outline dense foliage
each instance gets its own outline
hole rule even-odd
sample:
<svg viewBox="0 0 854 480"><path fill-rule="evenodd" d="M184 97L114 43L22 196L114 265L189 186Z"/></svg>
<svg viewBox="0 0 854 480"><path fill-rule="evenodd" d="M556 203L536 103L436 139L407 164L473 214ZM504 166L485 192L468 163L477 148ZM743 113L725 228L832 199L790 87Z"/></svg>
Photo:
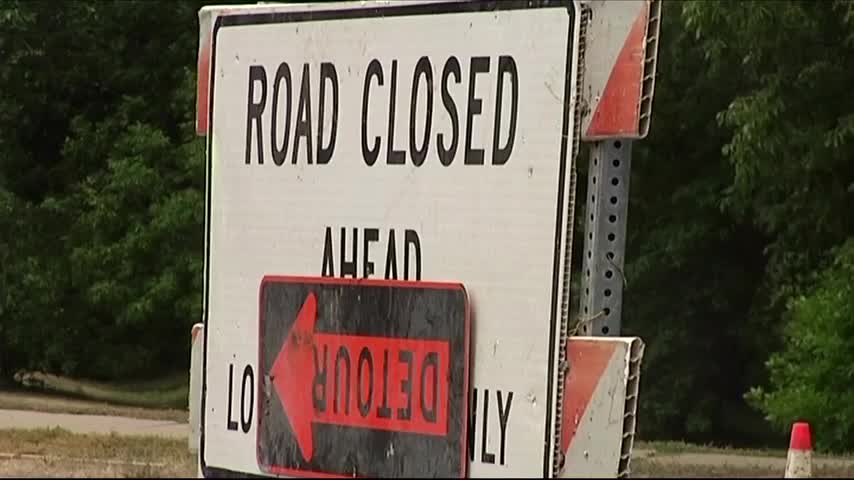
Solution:
<svg viewBox="0 0 854 480"><path fill-rule="evenodd" d="M790 421L805 417L816 424L819 446L840 449L854 448L854 409L849 385L854 367L854 208L854 68L854 4L842 1L699 1L665 3L652 134L634 147L623 333L641 335L648 343L641 395L641 434L646 437L758 444L785 433ZM25 368L96 378L156 375L188 366L188 328L200 318L202 280L204 147L193 131L199 1L173 2L135 1L63 2L0 0L0 245L0 378Z"/></svg>
<svg viewBox="0 0 854 480"><path fill-rule="evenodd" d="M157 372L185 362L188 327L199 318L201 280L203 159L203 145L194 136L195 55L198 35L196 16L200 4L187 2L43 2L5 0L0 5L0 127L0 256L2 260L0 308L0 367L7 376L14 368L27 367L96 378Z"/></svg>
<svg viewBox="0 0 854 480"><path fill-rule="evenodd" d="M633 170L628 261L629 289L626 308L626 329L649 341L644 386L642 426L650 436L728 442L762 443L772 425L777 433L786 433L792 421L806 417L817 424L819 447L854 448L854 416L848 404L853 363L846 333L854 326L850 246L854 236L854 98L849 93L854 81L854 9L849 2L711 2L666 2L660 71L651 138L638 144Z"/></svg>

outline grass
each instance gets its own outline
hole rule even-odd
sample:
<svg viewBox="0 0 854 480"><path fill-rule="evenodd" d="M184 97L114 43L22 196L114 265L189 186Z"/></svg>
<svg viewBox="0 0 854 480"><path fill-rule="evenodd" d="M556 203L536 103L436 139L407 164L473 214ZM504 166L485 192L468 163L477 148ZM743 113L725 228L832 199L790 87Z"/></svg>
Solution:
<svg viewBox="0 0 854 480"><path fill-rule="evenodd" d="M8 391L0 393L0 409L40 411L50 413L59 413L118 416L150 420L165 420L184 423L188 422L188 412L184 410L170 409L160 409L124 406L86 400L68 398L57 394L48 394L25 391Z"/></svg>
<svg viewBox="0 0 854 480"><path fill-rule="evenodd" d="M787 454L787 449L744 449L706 445L690 444L678 441L657 441L655 442L636 442L634 446L634 450L645 450L655 452L658 454L668 454L701 453L735 455L785 458Z"/></svg>
<svg viewBox="0 0 854 480"><path fill-rule="evenodd" d="M753 467L741 468L677 464L669 464L650 459L638 459L632 461L631 478L751 478L774 477L779 478L783 476L782 471L757 468Z"/></svg>
<svg viewBox="0 0 854 480"><path fill-rule="evenodd" d="M705 464L686 462L670 462L647 458L632 460L631 478L782 478L785 470L785 459L779 459L780 461L774 465L746 462L738 464ZM813 462L812 476L816 478L854 478L854 467L835 464L824 464ZM743 458L751 458L744 456L739 456Z"/></svg>
<svg viewBox="0 0 854 480"><path fill-rule="evenodd" d="M785 468L787 449L743 449L714 447L688 444L680 442L636 442L631 467L632 477L641 478L727 477L734 478L761 477L782 478ZM813 455L813 476L825 478L854 478L854 456L837 456Z"/></svg>
<svg viewBox="0 0 854 480"><path fill-rule="evenodd" d="M4 476L21 477L61 477L190 478L196 475L196 457L188 450L186 440L154 437L89 434L74 434L62 429L0 429L0 471ZM674 453L660 453L654 456L632 459L632 478L782 478L786 459L777 457L754 458L735 449L711 449L683 444L669 446L681 450ZM813 476L821 478L854 478L854 462L837 460L832 462L813 461ZM704 455L719 455L725 451L726 461L702 459ZM656 444L642 444L644 451L655 451Z"/></svg>
<svg viewBox="0 0 854 480"><path fill-rule="evenodd" d="M137 436L75 434L60 429L38 430L0 430L0 471L4 476L125 477L194 477L196 473L195 457L187 450L187 440ZM42 373L29 373L19 376L17 389L0 392L0 409L22 409L54 412L110 415L187 422L188 373L182 372L155 380L109 383L73 379ZM632 478L727 477L758 477L781 478L785 467L786 444L776 449L741 449L672 442L635 442L636 457L632 460ZM814 455L813 475L818 477L854 478L854 456L835 456Z"/></svg>
<svg viewBox="0 0 854 480"><path fill-rule="evenodd" d="M15 388L0 391L0 408L32 410L59 413L113 415L147 419L188 422L188 410L189 372L181 372L156 380L109 383L75 379L37 372L27 372L15 376L18 384Z"/></svg>
<svg viewBox="0 0 854 480"><path fill-rule="evenodd" d="M785 445L780 448L770 448L758 449L725 447L706 445L690 444L679 441L657 441L653 442L636 442L634 446L634 450L643 450L665 455L682 454L713 454L743 456L779 458L786 458L788 445ZM832 458L849 460L854 462L854 455L849 454L826 455L819 453L814 453L814 458Z"/></svg>
<svg viewBox="0 0 854 480"><path fill-rule="evenodd" d="M130 477L134 478L171 477L190 478L196 475L196 457L188 450L186 441L154 437L109 435L75 434L58 428L48 429L18 430L14 429L0 430L0 469L4 474L17 477L30 476L55 477Z"/></svg>
<svg viewBox="0 0 854 480"><path fill-rule="evenodd" d="M189 372L180 372L155 380L127 382L100 382L76 379L38 372L29 372L17 375L20 384L41 390L79 398L104 402L119 405L154 408L187 409L189 385Z"/></svg>

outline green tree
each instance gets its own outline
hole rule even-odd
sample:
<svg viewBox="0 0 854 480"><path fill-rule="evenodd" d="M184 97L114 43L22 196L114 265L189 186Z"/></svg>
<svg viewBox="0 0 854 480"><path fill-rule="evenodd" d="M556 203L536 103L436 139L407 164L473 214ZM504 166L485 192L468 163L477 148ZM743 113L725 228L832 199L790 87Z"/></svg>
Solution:
<svg viewBox="0 0 854 480"><path fill-rule="evenodd" d="M768 239L763 251L767 263L753 307L756 316L767 318L758 334L782 338L784 346L769 362L771 381L767 395L758 388L750 398L782 430L788 430L790 421L808 416L827 430L819 444L838 448L854 446L850 410L834 410L847 391L848 373L854 364L840 335L854 327L854 310L851 305L850 274L850 243L854 237L854 161L854 98L849 94L854 81L854 5L848 2L710 2L696 1L685 3L685 20L707 53L710 68L737 71L744 84L717 118L730 137L722 150L734 174L720 205L737 221L750 223ZM827 366L831 358L839 374L834 376Z"/></svg>
<svg viewBox="0 0 854 480"><path fill-rule="evenodd" d="M21 202L12 194L3 188L0 182L0 321L0 370L0 380L12 374L11 369L22 362L26 355L22 352L21 332L18 324L8 321L17 316L17 310L23 301L21 289L12 287L20 283L23 264L19 260L22 249L26 248L26 221L28 214Z"/></svg>
<svg viewBox="0 0 854 480"><path fill-rule="evenodd" d="M764 376L761 366L773 345L762 335L764 319L750 314L758 282L762 279L765 262L762 252L764 238L748 220L736 222L720 204L733 179L733 171L720 153L729 133L716 122L716 116L745 85L730 64L709 69L706 50L685 25L683 2L667 2L664 7L659 66L652 129L648 138L635 144L631 181L624 306L624 333L642 336L647 343L641 389L639 430L644 438L673 439L708 442L757 444L767 439L768 430L760 415L748 408L741 395Z"/></svg>
<svg viewBox="0 0 854 480"><path fill-rule="evenodd" d="M755 387L748 396L752 404L768 414L769 420L782 431L789 429L793 421L804 420L810 421L816 432L816 448L823 450L850 451L854 443L854 390L850 389L854 373L854 315L854 240L850 240L838 249L833 263L819 274L815 285L805 294L791 300L785 332L786 348L772 356L768 363L771 374L770 391Z"/></svg>
<svg viewBox="0 0 854 480"><path fill-rule="evenodd" d="M691 2L686 6L688 19L708 51L711 65L736 65L747 84L720 115L720 121L732 134L724 149L735 175L724 204L735 216L749 220L769 236L768 255L768 286L772 289L770 305L778 309L802 286L811 270L829 260L828 250L840 244L854 231L854 217L845 206L853 200L854 164L850 160L854 151L854 99L850 94L854 73L848 66L854 59L854 16L851 3L839 1L825 3L792 1L771 3L758 1L737 3Z"/></svg>
<svg viewBox="0 0 854 480"><path fill-rule="evenodd" d="M68 374L110 378L157 373L187 362L189 327L200 318L203 245L203 142L193 134L199 2L132 1L64 2L3 0L0 8L0 138L0 210L10 216L0 221L0 257L3 261L0 334L4 375L16 368L40 368Z"/></svg>

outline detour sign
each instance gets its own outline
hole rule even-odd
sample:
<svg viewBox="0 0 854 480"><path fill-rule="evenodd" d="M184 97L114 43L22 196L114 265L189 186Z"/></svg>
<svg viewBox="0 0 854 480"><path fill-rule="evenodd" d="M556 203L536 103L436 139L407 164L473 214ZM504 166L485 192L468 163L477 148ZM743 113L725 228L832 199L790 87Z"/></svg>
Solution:
<svg viewBox="0 0 854 480"><path fill-rule="evenodd" d="M323 278L268 277L261 283L259 361L265 380L259 383L258 458L260 469L273 474L315 474L382 477L465 476L469 342L469 319L466 293L461 285Z"/></svg>

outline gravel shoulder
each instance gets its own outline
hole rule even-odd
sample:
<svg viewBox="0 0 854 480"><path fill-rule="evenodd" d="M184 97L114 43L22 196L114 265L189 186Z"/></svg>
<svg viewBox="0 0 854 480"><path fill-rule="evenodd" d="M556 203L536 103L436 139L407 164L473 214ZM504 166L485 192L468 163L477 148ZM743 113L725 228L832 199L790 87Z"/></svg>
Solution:
<svg viewBox="0 0 854 480"><path fill-rule="evenodd" d="M693 452L671 453L662 453L647 449L637 449L633 452L632 469L632 478L669 478L702 477L729 478L759 477L768 478L782 478L785 471L786 458L778 455L772 456L747 455L739 453ZM854 478L854 459L819 456L814 456L813 461L813 476L821 478Z"/></svg>
<svg viewBox="0 0 854 480"><path fill-rule="evenodd" d="M122 435L140 435L182 439L187 439L189 434L189 427L187 423L180 423L167 420L157 420L141 419L104 415L74 414L37 412L25 410L0 410L0 429L40 429L61 428L73 433L82 433L107 434L114 433Z"/></svg>
<svg viewBox="0 0 854 480"><path fill-rule="evenodd" d="M74 433L62 428L0 429L0 477L29 478L191 478L196 476L196 457L188 450L186 440L153 435L86 434Z"/></svg>

